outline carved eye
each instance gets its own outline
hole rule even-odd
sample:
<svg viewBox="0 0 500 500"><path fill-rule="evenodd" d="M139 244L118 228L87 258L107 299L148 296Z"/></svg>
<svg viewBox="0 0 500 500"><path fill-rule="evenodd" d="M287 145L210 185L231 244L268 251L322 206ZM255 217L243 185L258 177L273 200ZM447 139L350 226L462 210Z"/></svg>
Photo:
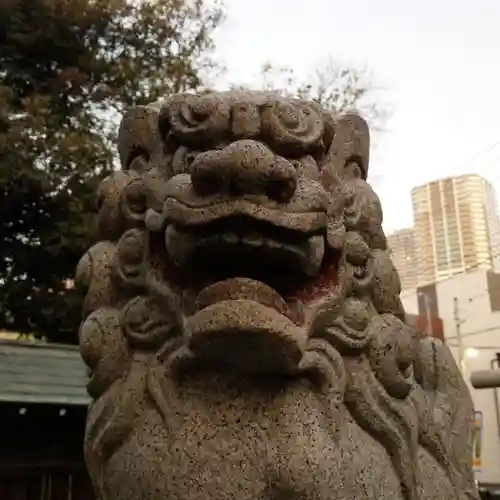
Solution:
<svg viewBox="0 0 500 500"><path fill-rule="evenodd" d="M189 173L190 168L197 156L198 152L190 150L184 146L180 146L176 151L173 158L173 169L174 175L185 173Z"/></svg>
<svg viewBox="0 0 500 500"><path fill-rule="evenodd" d="M192 151L188 153L187 153L184 161L187 166L191 166L194 161L195 160L197 155L193 152Z"/></svg>

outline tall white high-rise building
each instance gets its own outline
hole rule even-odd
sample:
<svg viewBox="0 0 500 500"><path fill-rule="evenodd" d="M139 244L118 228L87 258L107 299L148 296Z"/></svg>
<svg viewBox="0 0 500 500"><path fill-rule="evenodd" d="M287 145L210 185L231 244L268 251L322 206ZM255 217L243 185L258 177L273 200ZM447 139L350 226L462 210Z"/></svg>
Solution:
<svg viewBox="0 0 500 500"><path fill-rule="evenodd" d="M442 179L412 189L415 241L418 264L418 284L422 285L433 282L470 268L480 268L500 272L500 225L497 210L496 195L493 187L487 180L476 174L472 174Z"/></svg>
<svg viewBox="0 0 500 500"><path fill-rule="evenodd" d="M391 254L392 260L398 272L400 278L402 290L412 289L416 287L418 283L418 278L417 259L414 230L411 228L405 228L394 232L387 237L389 250Z"/></svg>

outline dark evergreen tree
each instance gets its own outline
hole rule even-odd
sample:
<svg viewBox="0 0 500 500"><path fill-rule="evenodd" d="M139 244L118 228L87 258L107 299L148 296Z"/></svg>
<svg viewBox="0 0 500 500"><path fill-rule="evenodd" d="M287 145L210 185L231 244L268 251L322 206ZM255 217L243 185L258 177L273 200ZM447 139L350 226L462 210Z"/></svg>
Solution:
<svg viewBox="0 0 500 500"><path fill-rule="evenodd" d="M99 180L112 169L115 155L113 142L118 114L127 106L152 101L163 95L183 90L204 88L205 78L215 66L212 62L213 35L222 18L222 7L205 4L204 0L0 0L0 329L34 334L52 341L75 342L80 318L80 298L77 291L67 287L79 258L91 243L94 214L94 193Z"/></svg>

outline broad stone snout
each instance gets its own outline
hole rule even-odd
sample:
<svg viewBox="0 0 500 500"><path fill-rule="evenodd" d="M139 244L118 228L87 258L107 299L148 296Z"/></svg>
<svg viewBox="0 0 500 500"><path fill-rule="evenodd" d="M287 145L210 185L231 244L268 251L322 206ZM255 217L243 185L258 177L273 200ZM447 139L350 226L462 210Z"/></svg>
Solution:
<svg viewBox="0 0 500 500"><path fill-rule="evenodd" d="M214 194L222 194L235 196L249 194L264 195L275 201L285 202L291 199L295 193L297 186L297 172L293 164L284 158L276 155L266 145L254 140L239 140L220 150L213 150L199 154L191 166L191 177L194 190L198 195L203 196Z"/></svg>

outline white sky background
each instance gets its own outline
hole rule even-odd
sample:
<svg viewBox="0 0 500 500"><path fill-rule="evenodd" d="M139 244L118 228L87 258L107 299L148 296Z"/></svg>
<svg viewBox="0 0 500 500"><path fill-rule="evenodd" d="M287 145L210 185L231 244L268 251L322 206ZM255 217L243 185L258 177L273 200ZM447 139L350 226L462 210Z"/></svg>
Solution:
<svg viewBox="0 0 500 500"><path fill-rule="evenodd" d="M377 178L376 186L385 210L385 226L388 231L412 224L410 192L412 187L444 176L475 172L487 177L500 193L500 0L226 0L228 18L218 37L218 53L228 69L227 79L234 83L253 83L261 65L267 61L293 68L298 77L305 77L320 63L331 57L349 65L360 66L368 65L373 71L376 83L388 89L384 97L395 107L393 117L387 125L389 132L377 140L377 147L371 158L370 170Z"/></svg>

